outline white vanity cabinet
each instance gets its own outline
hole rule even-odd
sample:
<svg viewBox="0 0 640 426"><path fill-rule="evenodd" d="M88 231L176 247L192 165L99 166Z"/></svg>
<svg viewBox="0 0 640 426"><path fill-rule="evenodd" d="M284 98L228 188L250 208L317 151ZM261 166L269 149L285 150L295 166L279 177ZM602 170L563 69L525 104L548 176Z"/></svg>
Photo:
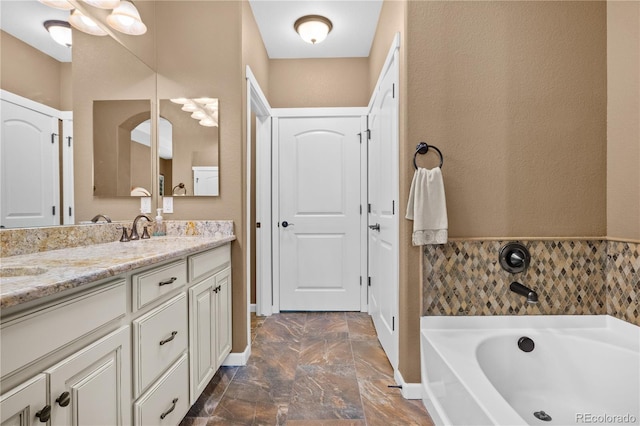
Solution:
<svg viewBox="0 0 640 426"><path fill-rule="evenodd" d="M38 416L44 411L50 410L50 406L47 405L47 399L46 378L44 374L40 374L8 392L0 397L0 422L2 426L29 426L38 424L40 420Z"/></svg>
<svg viewBox="0 0 640 426"><path fill-rule="evenodd" d="M132 270L112 278L87 284L87 289L70 292L65 296L3 316L0 326L1 385L0 406L0 426L23 426L45 424L52 426L82 425L119 426L177 425L201 393L231 350L231 269L230 243L192 254L168 258L161 263Z"/></svg>
<svg viewBox="0 0 640 426"><path fill-rule="evenodd" d="M190 287L188 291L189 295L190 363L190 401L192 405L197 399L231 350L231 274L229 245L191 257L189 260L190 272L197 284Z"/></svg>

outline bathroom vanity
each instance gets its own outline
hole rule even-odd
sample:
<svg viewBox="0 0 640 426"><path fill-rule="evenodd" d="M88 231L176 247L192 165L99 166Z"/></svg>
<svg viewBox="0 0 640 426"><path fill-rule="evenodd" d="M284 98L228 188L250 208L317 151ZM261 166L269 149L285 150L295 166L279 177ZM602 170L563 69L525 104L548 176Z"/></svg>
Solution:
<svg viewBox="0 0 640 426"><path fill-rule="evenodd" d="M217 237L161 237L125 243L106 243L3 258L0 270L2 274L0 342L1 372L0 421L2 425L28 425L46 423L53 425L91 424L108 425L177 425L231 351L231 267L230 244L234 236Z"/></svg>

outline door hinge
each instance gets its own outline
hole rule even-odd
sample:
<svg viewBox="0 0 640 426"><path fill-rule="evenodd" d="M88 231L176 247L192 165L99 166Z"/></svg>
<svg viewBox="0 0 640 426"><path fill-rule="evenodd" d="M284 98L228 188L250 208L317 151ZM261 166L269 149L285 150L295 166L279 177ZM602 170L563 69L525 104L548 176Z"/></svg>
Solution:
<svg viewBox="0 0 640 426"><path fill-rule="evenodd" d="M256 228L261 228L261 222L256 222Z"/></svg>
<svg viewBox="0 0 640 426"><path fill-rule="evenodd" d="M72 138L73 137L69 136L67 138L68 143L68 147L71 147L71 144Z"/></svg>
<svg viewBox="0 0 640 426"><path fill-rule="evenodd" d="M55 216L56 214L56 206L52 206L52 215Z"/></svg>
<svg viewBox="0 0 640 426"><path fill-rule="evenodd" d="M392 215L395 215L395 200L392 200Z"/></svg>
<svg viewBox="0 0 640 426"><path fill-rule="evenodd" d="M372 206L371 203L368 203L368 208L367 206L368 213L371 213Z"/></svg>
<svg viewBox="0 0 640 426"><path fill-rule="evenodd" d="M360 281L360 286L362 286L362 276L359 277Z"/></svg>
<svg viewBox="0 0 640 426"><path fill-rule="evenodd" d="M55 144L55 138L59 135L55 133L52 133L51 136L51 143L54 144Z"/></svg>
<svg viewBox="0 0 640 426"><path fill-rule="evenodd" d="M68 215L71 216L72 216L72 207L69 207L68 210Z"/></svg>
<svg viewBox="0 0 640 426"><path fill-rule="evenodd" d="M371 278L369 275L367 278L367 283L368 287L371 287Z"/></svg>
<svg viewBox="0 0 640 426"><path fill-rule="evenodd" d="M362 132L357 133L358 137L359 135L359 141L361 145L362 142Z"/></svg>
<svg viewBox="0 0 640 426"><path fill-rule="evenodd" d="M392 331L395 331L395 317L392 317Z"/></svg>
<svg viewBox="0 0 640 426"><path fill-rule="evenodd" d="M362 215L362 204L360 204L359 209L360 211L360 215Z"/></svg>
<svg viewBox="0 0 640 426"><path fill-rule="evenodd" d="M392 98L395 98L395 84L396 83L392 84Z"/></svg>
<svg viewBox="0 0 640 426"><path fill-rule="evenodd" d="M371 130L369 129L366 130L367 134L367 139L370 140L371 140Z"/></svg>

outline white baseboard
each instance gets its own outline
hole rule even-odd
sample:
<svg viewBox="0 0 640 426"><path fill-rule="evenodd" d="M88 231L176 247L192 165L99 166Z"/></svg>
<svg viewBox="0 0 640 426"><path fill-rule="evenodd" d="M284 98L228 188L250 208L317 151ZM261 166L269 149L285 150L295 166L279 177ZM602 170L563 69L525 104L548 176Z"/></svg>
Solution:
<svg viewBox="0 0 640 426"><path fill-rule="evenodd" d="M394 378L397 384L401 386L401 392L402 396L406 399L422 399L422 392L421 383L406 383L403 378L399 370L394 370Z"/></svg>
<svg viewBox="0 0 640 426"><path fill-rule="evenodd" d="M250 312L251 312L255 313L256 311L256 304L250 304Z"/></svg>
<svg viewBox="0 0 640 426"><path fill-rule="evenodd" d="M246 365L251 354L251 349L248 345L242 353L230 353L222 364L224 366L242 366Z"/></svg>

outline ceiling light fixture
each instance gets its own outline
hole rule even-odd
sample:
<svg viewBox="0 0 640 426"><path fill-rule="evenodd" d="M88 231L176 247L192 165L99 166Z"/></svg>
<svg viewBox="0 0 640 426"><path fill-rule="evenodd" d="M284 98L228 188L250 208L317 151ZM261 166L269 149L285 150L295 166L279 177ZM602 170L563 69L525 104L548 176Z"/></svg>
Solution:
<svg viewBox="0 0 640 426"><path fill-rule="evenodd" d="M120 3L120 0L84 0L84 2L92 6L103 9L113 9L117 7Z"/></svg>
<svg viewBox="0 0 640 426"><path fill-rule="evenodd" d="M107 32L97 25L95 21L85 15L77 9L74 9L71 14L69 18L69 23L75 28L79 30L88 34L99 36L103 36L107 35Z"/></svg>
<svg viewBox="0 0 640 426"><path fill-rule="evenodd" d="M43 24L47 30L54 41L62 45L67 47L71 47L72 43L72 33L70 25L68 22L59 20L46 20Z"/></svg>
<svg viewBox="0 0 640 426"><path fill-rule="evenodd" d="M202 97L200 98L195 98L191 99L187 98L173 98L169 100L177 105L182 105L181 110L187 112L192 112L191 117L199 121L199 124L206 127L218 127L218 99L206 97Z"/></svg>
<svg viewBox="0 0 640 426"><path fill-rule="evenodd" d="M296 31L305 42L312 44L316 44L322 42L327 36L332 29L332 23L328 18L318 15L306 15L296 20L294 24L294 28Z"/></svg>
<svg viewBox="0 0 640 426"><path fill-rule="evenodd" d="M57 9L64 10L70 10L74 8L74 6L67 1L65 0L39 0L39 2L46 5Z"/></svg>
<svg viewBox="0 0 640 426"><path fill-rule="evenodd" d="M107 23L113 28L123 33L131 35L141 35L146 33L147 29L146 25L142 22L138 9L128 0L121 0L119 4L107 18Z"/></svg>

